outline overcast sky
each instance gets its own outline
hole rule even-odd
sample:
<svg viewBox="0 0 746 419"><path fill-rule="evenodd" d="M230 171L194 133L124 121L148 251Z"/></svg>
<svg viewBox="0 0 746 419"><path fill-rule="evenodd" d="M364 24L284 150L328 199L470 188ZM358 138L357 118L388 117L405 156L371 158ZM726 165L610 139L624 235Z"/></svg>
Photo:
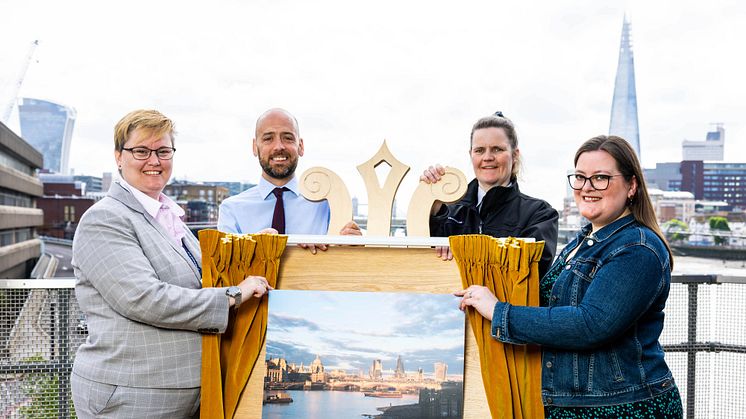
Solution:
<svg viewBox="0 0 746 419"><path fill-rule="evenodd" d="M560 209L574 150L587 138L607 132L622 23L625 10L632 22L643 165L650 168L658 161L680 161L682 139L702 140L714 121L725 123L727 159L746 162L745 124L746 60L741 40L746 39L746 3L737 0L612 2L591 0L521 2L489 1L437 2L266 1L129 1L125 2L0 0L0 104L5 102L31 41L41 41L19 95L64 103L77 109L70 164L77 174L97 175L114 169L112 127L125 113L138 108L157 108L176 122L178 131L174 176L191 180L257 181L260 169L249 148L256 117L269 107L283 106L298 117L307 152L298 170L324 165L344 178L352 195L368 201L356 167L375 153L385 138L394 154L411 168L397 196L402 215L422 169L435 162L460 168L470 180L473 176L467 151L470 126L480 117L500 109L516 123L525 164L521 185L524 192L544 199Z"/></svg>

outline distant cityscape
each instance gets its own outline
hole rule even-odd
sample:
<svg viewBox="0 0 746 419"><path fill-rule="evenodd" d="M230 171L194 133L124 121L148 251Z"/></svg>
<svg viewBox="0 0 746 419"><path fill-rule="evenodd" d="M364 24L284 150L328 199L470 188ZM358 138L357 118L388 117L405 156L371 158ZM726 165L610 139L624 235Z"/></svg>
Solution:
<svg viewBox="0 0 746 419"><path fill-rule="evenodd" d="M416 372L406 372L401 355L397 359L395 369L391 372L386 372L380 359L373 359L367 371L360 370L353 372L337 369L328 371L324 366L319 355L307 366L302 363L288 363L286 359L280 357L267 359L264 383L264 404L284 403L293 403L292 391L331 391L360 392L367 398L398 399L407 395L414 396L418 403L387 407L380 409L385 413L380 417L445 418L454 418L461 417L463 408L463 375L448 377L448 365L443 362L434 362L432 374L425 374L422 368L418 368Z"/></svg>
<svg viewBox="0 0 746 419"><path fill-rule="evenodd" d="M316 389L334 389L342 383L357 383L351 386L359 389L379 387L382 382L395 387L399 386L405 388L425 387L438 388L440 383L447 381L463 381L462 375L448 377L448 364L444 362L434 362L432 373L425 373L423 368L419 367L413 372L406 372L401 355L397 359L394 370L385 370L381 359L373 359L367 371L360 369L353 372L342 369L328 370L324 365L319 355L309 364L290 362L281 357L271 357L266 360L267 373L264 382L275 385L281 383L285 386L299 384Z"/></svg>
<svg viewBox="0 0 746 419"><path fill-rule="evenodd" d="M74 175L69 166L72 135L78 115L74 107L37 98L14 98L9 99L10 109L17 104L21 137L0 121L0 217L0 249L5 248L0 266L0 277L26 278L41 252L41 244L35 240L38 235L71 240L81 216L91 206L105 195L115 175L111 173ZM682 140L682 159L656 163L654 168L645 169L645 175L660 223L679 247L716 246L744 247L746 216L746 162L724 162L726 129L724 123L713 123L714 128L706 133L704 140ZM639 154L641 150L641 136L639 131L631 23L625 18L622 26L617 69L610 112L609 133L620 135L629 140ZM219 206L224 199L253 187L253 183L216 181L190 181L174 179L163 192L176 201L185 211L184 221L195 231L216 225ZM560 241L569 239L584 221L577 212L569 185L561 210ZM363 228L368 219L361 209L367 205L352 197L354 218ZM403 220L393 219L391 235L406 235L406 226Z"/></svg>

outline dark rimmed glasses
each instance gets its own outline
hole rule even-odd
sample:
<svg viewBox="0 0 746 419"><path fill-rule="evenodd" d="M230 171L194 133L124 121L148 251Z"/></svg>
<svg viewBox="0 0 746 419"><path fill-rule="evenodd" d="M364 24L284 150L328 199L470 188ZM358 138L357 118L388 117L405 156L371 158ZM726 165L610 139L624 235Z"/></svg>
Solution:
<svg viewBox="0 0 746 419"><path fill-rule="evenodd" d="M608 189L611 178L624 175L620 174L612 175L598 174L587 177L581 174L576 173L567 176L570 187L575 190L582 190L588 180L590 181L591 187L600 191Z"/></svg>
<svg viewBox="0 0 746 419"><path fill-rule="evenodd" d="M172 159L176 149L173 147L163 147L156 149L151 149L147 147L141 147L125 148L123 147L122 149L130 152L136 160L145 160L149 159L152 153L155 153L159 160L168 160Z"/></svg>

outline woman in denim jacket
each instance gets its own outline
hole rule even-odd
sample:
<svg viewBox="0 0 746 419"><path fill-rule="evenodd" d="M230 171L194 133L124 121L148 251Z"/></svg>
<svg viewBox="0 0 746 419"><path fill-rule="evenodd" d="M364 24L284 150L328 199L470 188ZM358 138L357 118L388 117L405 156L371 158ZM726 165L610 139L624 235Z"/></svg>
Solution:
<svg viewBox="0 0 746 419"><path fill-rule="evenodd" d="M575 174L568 176L580 214L591 222L567 245L541 281L542 307L515 306L498 301L486 287L472 286L455 294L463 297L459 307L473 306L481 315L491 320L493 337L501 342L515 344L538 344L543 346L542 395L547 418L602 418L633 417L682 418L681 399L658 340L663 328L665 302L668 296L673 261L670 250L661 232L643 179L642 170L634 151L623 138L612 136L599 136L586 141L575 154Z"/></svg>

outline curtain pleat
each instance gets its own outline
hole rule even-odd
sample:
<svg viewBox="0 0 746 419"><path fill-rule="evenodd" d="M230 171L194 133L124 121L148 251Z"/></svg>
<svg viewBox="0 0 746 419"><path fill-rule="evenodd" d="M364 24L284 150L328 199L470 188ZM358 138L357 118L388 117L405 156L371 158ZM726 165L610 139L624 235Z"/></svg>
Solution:
<svg viewBox="0 0 746 419"><path fill-rule="evenodd" d="M483 235L462 235L449 237L451 249L458 266L464 288L473 285L486 286L500 301L518 305L539 306L539 288L538 265L545 242L528 242L512 238L498 239ZM492 418L544 418L541 396L541 349L534 345L516 345L504 344L491 337L491 322L469 307L467 313L479 350L482 378Z"/></svg>
<svg viewBox="0 0 746 419"><path fill-rule="evenodd" d="M232 418L244 389L263 346L267 328L268 303L266 298L257 299L250 296L243 296L243 301L238 310L231 314L226 332L221 335L203 335L203 348L201 406L200 418ZM199 235L203 258L203 287L224 287L238 284L249 275L264 276L272 287L276 286L280 260L287 242L287 236L273 235L232 235L213 230L201 230Z"/></svg>
<svg viewBox="0 0 746 419"><path fill-rule="evenodd" d="M220 417L224 417L222 398L222 378L220 364L220 335L210 335L204 334L202 338L201 395L201 417ZM203 288L223 286L220 275L221 268L226 264L220 259L223 253L219 244L221 236L215 231L209 230L201 230L199 235L202 258L202 284ZM205 412L209 412L207 416Z"/></svg>

